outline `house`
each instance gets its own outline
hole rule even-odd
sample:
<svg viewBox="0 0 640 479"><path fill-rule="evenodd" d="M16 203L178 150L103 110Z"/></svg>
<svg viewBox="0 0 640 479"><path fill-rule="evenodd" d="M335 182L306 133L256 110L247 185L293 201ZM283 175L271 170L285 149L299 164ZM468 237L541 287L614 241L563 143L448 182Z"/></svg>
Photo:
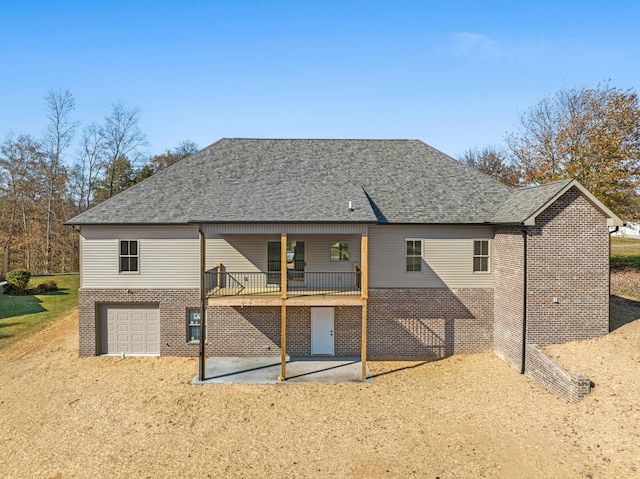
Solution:
<svg viewBox="0 0 640 479"><path fill-rule="evenodd" d="M629 222L611 232L612 236L629 238L640 239L640 223Z"/></svg>
<svg viewBox="0 0 640 479"><path fill-rule="evenodd" d="M493 352L516 368L525 368L527 344L544 345L594 337L609 332L609 226L622 225L621 220L577 182L570 179L532 188L511 189L417 140L301 140L223 139L69 221L80 233L81 271L79 298L80 355L121 354L196 356L201 352L209 356L276 355L283 356L361 356L365 359L443 357L458 353ZM201 343L201 310L206 310L206 342Z"/></svg>

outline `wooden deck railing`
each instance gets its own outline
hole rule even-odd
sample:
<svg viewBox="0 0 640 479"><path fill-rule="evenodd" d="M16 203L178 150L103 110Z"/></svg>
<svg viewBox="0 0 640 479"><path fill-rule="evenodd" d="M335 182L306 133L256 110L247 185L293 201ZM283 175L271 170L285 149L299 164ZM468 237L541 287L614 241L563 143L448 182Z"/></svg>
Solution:
<svg viewBox="0 0 640 479"><path fill-rule="evenodd" d="M276 296L281 294L281 272L227 272L221 264L217 264L215 268L206 272L206 292L208 297L233 296ZM353 272L310 272L290 271L287 275L287 295L292 296L321 295L354 295L360 293L361 273L356 265Z"/></svg>

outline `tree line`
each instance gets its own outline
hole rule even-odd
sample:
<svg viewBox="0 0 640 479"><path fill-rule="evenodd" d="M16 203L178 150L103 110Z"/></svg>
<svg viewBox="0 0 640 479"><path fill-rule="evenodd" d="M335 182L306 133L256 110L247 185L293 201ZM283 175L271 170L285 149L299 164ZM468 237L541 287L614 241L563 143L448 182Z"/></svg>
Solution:
<svg viewBox="0 0 640 479"><path fill-rule="evenodd" d="M75 100L68 90L51 90L45 97L46 130L38 137L25 133L9 132L0 145L0 275L14 269L25 268L35 274L79 271L79 242L77 233L69 226L63 224L66 220L111 197L198 150L198 146L191 141L184 141L172 150L151 156L144 152L148 145L146 136L139 128L140 110L116 101L102 123L93 123L83 126L73 119Z"/></svg>
<svg viewBox="0 0 640 479"><path fill-rule="evenodd" d="M520 115L514 131L506 135L504 145L467 149L458 159L469 166L489 175L510 186L538 185L568 178L574 178L623 219L629 221L640 221L640 110L637 93L632 89L625 90L602 83L594 88L577 88L563 89L543 99Z"/></svg>

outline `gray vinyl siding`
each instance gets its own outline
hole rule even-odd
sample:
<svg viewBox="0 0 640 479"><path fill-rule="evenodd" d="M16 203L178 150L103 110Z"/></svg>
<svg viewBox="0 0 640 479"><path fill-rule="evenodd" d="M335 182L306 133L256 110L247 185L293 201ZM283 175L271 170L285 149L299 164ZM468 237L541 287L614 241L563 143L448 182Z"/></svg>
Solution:
<svg viewBox="0 0 640 479"><path fill-rule="evenodd" d="M291 238L305 241L307 267L305 271L312 272L349 272L353 271L353 262L360 264L360 236L354 235L337 235L309 236L302 235L298 238ZM348 243L349 247L349 261L330 261L330 243L337 242Z"/></svg>
<svg viewBox="0 0 640 479"><path fill-rule="evenodd" d="M189 226L83 226L81 232L81 287L86 288L199 288L199 239L197 226ZM484 288L493 286L493 273L473 273L473 239L493 239L493 228L489 226L369 226L369 286L373 288L403 287L414 288L446 287L453 288ZM220 261L229 272L267 271L267 241L280 241L280 234L216 234L211 231L207 236L207 269L211 269ZM361 265L360 250L360 234L339 232L329 234L307 233L290 233L288 239L305 241L306 272L352 272L354 262ZM121 239L139 240L139 273L119 273L119 243ZM422 272L405 272L405 238L421 239L423 243ZM330 262L329 247L332 242L348 242L350 261Z"/></svg>
<svg viewBox="0 0 640 479"><path fill-rule="evenodd" d="M267 270L267 243L271 241L280 242L280 235L240 235L232 234L218 235L212 234L207 236L207 270L215 267L218 262L222 263L227 272L254 272ZM360 235L333 234L329 235L296 234L288 236L288 240L305 241L305 247L306 272L353 272L353 262L360 264ZM330 262L330 246L331 242L345 242L349 244L349 261Z"/></svg>
<svg viewBox="0 0 640 479"><path fill-rule="evenodd" d="M216 266L217 263L221 263L227 272L251 272L266 271L267 245L265 236L253 235L227 235L221 236L213 234L207 234L207 249L206 253L207 261L206 268L208 270ZM279 241L279 236L272 235L272 241Z"/></svg>
<svg viewBox="0 0 640 479"><path fill-rule="evenodd" d="M83 226L81 230L81 288L199 288L199 244L197 227L193 226ZM120 239L139 240L139 273L119 273L119 243Z"/></svg>
<svg viewBox="0 0 640 479"><path fill-rule="evenodd" d="M493 275L491 271L491 258L489 258L490 272L473 273L473 239L493 239L493 228L489 226L390 226L383 225L369 227L369 287L374 288L443 288L493 288ZM406 272L406 239L422 239L423 258L420 272Z"/></svg>

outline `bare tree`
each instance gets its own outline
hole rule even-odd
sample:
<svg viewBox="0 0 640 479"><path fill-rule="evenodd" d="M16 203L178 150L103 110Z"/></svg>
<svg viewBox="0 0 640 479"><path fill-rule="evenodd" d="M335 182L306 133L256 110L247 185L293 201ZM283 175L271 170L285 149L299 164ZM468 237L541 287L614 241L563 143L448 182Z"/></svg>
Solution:
<svg viewBox="0 0 640 479"><path fill-rule="evenodd" d="M487 146L480 149L477 148L465 150L458 160L482 173L493 177L499 181L509 186L517 186L520 182L520 170L512 164L504 150L494 146Z"/></svg>
<svg viewBox="0 0 640 479"><path fill-rule="evenodd" d="M1 215L0 234L4 251L8 255L13 252L15 266L29 269L33 266L32 261L32 253L38 249L38 242L42 235L39 229L43 219L37 207L38 199L43 196L39 189L44 184L42 174L43 152L40 144L27 135L17 135L9 134L0 147L0 170L3 181L0 185L0 191L4 199L3 203L7 211Z"/></svg>
<svg viewBox="0 0 640 479"><path fill-rule="evenodd" d="M62 168L62 157L65 151L69 146L74 136L78 123L71 121L70 116L75 108L75 102L71 93L67 90L51 90L45 98L48 124L43 140L46 156L45 166L47 177L47 189L46 218L44 272L48 274L51 257L52 223L54 212L52 207L55 198L60 192L56 191L56 185L65 183L60 181L59 175Z"/></svg>
<svg viewBox="0 0 640 479"><path fill-rule="evenodd" d="M76 160L71 170L70 180L75 204L78 213L86 210L93 204L96 187L105 167L105 142L101 132L101 128L97 124L93 123L83 129L79 149L76 156Z"/></svg>
<svg viewBox="0 0 640 479"><path fill-rule="evenodd" d="M182 140L173 151L174 156L178 158L178 160L183 159L199 151L199 147L197 143L196 143L191 140Z"/></svg>
<svg viewBox="0 0 640 479"><path fill-rule="evenodd" d="M142 132L138 126L140 109L136 108L129 108L120 102L118 102L112 105L111 113L106 118L101 130L101 134L104 140L104 144L106 156L106 179L108 187L108 198L114 195L114 184L118 170L119 162L126 157L134 166L140 152L140 148L147 146L146 136Z"/></svg>

